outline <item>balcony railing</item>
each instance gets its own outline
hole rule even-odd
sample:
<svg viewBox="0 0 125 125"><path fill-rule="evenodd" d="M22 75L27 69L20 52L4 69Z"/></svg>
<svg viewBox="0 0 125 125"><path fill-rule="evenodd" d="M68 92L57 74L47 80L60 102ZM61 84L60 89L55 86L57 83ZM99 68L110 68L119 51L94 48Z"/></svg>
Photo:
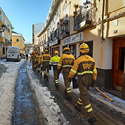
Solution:
<svg viewBox="0 0 125 125"><path fill-rule="evenodd" d="M77 30L81 28L84 28L91 25L92 17L92 9L87 10L87 9L83 7L81 8L77 11L77 14L74 18L74 30Z"/></svg>
<svg viewBox="0 0 125 125"><path fill-rule="evenodd" d="M62 39L70 34L70 24L69 20L65 20L60 24L59 25L59 39Z"/></svg>

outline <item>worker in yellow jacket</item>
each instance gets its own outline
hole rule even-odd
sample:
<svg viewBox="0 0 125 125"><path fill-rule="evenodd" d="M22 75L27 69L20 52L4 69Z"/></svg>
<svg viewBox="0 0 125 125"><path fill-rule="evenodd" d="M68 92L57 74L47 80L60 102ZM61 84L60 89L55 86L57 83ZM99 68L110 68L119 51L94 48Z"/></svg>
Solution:
<svg viewBox="0 0 125 125"><path fill-rule="evenodd" d="M88 98L88 91L90 86L94 86L97 78L97 74L96 65L94 59L86 54L87 53L89 52L89 46L85 43L84 43L80 45L80 57L76 59L72 68L69 73L68 77L71 79L76 73L78 74L78 78L77 82L80 92L80 97L78 101L77 100L77 105L75 105L75 108L79 111L81 111L81 106L83 106L87 112L87 118L88 122L92 124L92 123L96 121L96 119L94 115L93 110Z"/></svg>
<svg viewBox="0 0 125 125"><path fill-rule="evenodd" d="M35 55L35 59L34 63L35 61L34 67L36 70L37 66L37 58L38 52L36 50Z"/></svg>
<svg viewBox="0 0 125 125"><path fill-rule="evenodd" d="M60 59L57 67L58 70L61 70L62 67L63 78L64 78L65 87L66 99L72 100L70 99L72 99L71 96L71 89L70 82L72 81L69 81L68 75L74 63L75 59L75 57L71 54L70 53L70 48L66 47L63 49L63 54Z"/></svg>
<svg viewBox="0 0 125 125"><path fill-rule="evenodd" d="M49 70L50 66L49 64L51 57L49 53L48 55L48 50L45 50L45 54L43 55L42 56L42 61L44 74L44 79L47 79L48 81L49 74ZM47 73L46 71L47 69Z"/></svg>
<svg viewBox="0 0 125 125"><path fill-rule="evenodd" d="M44 55L44 51L43 50L39 59L40 69L41 76L43 72L43 67L42 63L43 61L42 56Z"/></svg>
<svg viewBox="0 0 125 125"><path fill-rule="evenodd" d="M35 59L35 52L33 51L30 59L30 63L32 60L32 68L34 71Z"/></svg>
<svg viewBox="0 0 125 125"><path fill-rule="evenodd" d="M40 61L39 61L41 56L39 51L38 54L36 57L36 66L37 64L38 73L40 73Z"/></svg>
<svg viewBox="0 0 125 125"><path fill-rule="evenodd" d="M54 66L53 67L54 77L55 83L55 85L58 89L58 84L59 74L59 70L57 70L57 66L60 59L59 55L58 57L59 53L60 52L56 51L54 53L54 57L52 57L50 61L50 65Z"/></svg>

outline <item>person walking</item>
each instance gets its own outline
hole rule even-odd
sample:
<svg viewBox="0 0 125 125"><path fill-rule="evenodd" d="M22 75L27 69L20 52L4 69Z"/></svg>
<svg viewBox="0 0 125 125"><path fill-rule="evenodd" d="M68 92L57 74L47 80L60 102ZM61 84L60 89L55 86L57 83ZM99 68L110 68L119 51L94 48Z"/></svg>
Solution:
<svg viewBox="0 0 125 125"><path fill-rule="evenodd" d="M80 57L76 59L72 68L69 73L68 77L70 78L68 79L72 79L73 77L76 73L78 74L78 78L77 82L80 92L80 97L75 106L75 108L79 111L81 111L81 107L85 108L85 109L87 113L87 119L90 124L94 123L96 120L93 110L88 98L88 91L90 86L94 87L97 77L97 73L95 61L93 58L86 54L89 52L89 47L86 43L82 43L84 44L81 44L79 49L80 51Z"/></svg>
<svg viewBox="0 0 125 125"><path fill-rule="evenodd" d="M38 55L36 57L36 63L37 67L36 67L38 71L39 74L40 72L40 62L39 62L41 55L40 57L40 52L38 52Z"/></svg>
<svg viewBox="0 0 125 125"><path fill-rule="evenodd" d="M28 60L28 54L26 54L26 60Z"/></svg>
<svg viewBox="0 0 125 125"><path fill-rule="evenodd" d="M44 51L43 50L39 59L40 69L41 76L43 72L43 67L42 63L43 61L42 56L44 55Z"/></svg>
<svg viewBox="0 0 125 125"><path fill-rule="evenodd" d="M42 59L43 69L44 75L44 79L47 79L48 80L49 75L49 71L50 65L49 64L51 57L49 53L48 55L48 50L46 48L45 53L46 54L42 55ZM47 69L47 73L46 71Z"/></svg>
<svg viewBox="0 0 125 125"><path fill-rule="evenodd" d="M32 68L34 71L35 59L35 52L33 51L30 59L30 63L32 60Z"/></svg>
<svg viewBox="0 0 125 125"><path fill-rule="evenodd" d="M63 78L64 78L65 87L66 99L72 100L70 99L72 99L71 96L71 89L70 82L72 81L69 81L68 75L70 71L70 70L72 67L74 63L75 59L75 57L71 54L70 53L70 48L66 47L63 49L63 54L60 59L57 67L58 70L61 70L62 67Z"/></svg>
<svg viewBox="0 0 125 125"><path fill-rule="evenodd" d="M59 55L58 57L59 53L60 52L56 51L54 53L54 57L52 57L50 61L50 65L54 66L53 67L54 77L55 83L55 87L58 88L58 84L59 74L59 70L57 70L57 66L60 59Z"/></svg>

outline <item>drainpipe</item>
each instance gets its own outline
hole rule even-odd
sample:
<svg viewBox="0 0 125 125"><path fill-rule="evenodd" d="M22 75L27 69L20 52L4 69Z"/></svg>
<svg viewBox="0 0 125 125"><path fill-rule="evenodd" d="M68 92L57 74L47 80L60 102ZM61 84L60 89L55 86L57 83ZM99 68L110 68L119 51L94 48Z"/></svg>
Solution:
<svg viewBox="0 0 125 125"><path fill-rule="evenodd" d="M104 12L105 0L103 0L102 11L102 40L104 40Z"/></svg>

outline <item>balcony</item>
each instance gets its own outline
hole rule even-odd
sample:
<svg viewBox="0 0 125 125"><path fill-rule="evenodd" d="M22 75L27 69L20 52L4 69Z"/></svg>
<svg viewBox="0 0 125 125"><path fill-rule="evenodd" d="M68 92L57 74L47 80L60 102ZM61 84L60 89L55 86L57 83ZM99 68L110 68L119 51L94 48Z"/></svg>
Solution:
<svg viewBox="0 0 125 125"><path fill-rule="evenodd" d="M92 20L92 9L87 10L86 8L82 7L77 11L77 14L74 18L74 30L77 31L75 30L80 30L85 28L89 26L91 26Z"/></svg>
<svg viewBox="0 0 125 125"><path fill-rule="evenodd" d="M70 32L70 24L69 20L65 20L61 22L60 23L58 28L59 34L59 39L63 39L64 37L69 36Z"/></svg>
<svg viewBox="0 0 125 125"><path fill-rule="evenodd" d="M53 46L54 45L59 44L59 32L58 31L60 30L57 29L51 33L50 38L48 38L49 46Z"/></svg>

